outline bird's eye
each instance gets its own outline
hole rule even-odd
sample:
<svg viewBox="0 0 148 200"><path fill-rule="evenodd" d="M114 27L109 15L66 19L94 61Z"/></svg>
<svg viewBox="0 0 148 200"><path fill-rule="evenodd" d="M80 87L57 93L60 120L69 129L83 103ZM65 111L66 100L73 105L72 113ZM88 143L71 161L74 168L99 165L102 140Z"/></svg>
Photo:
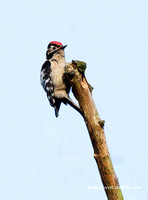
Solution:
<svg viewBox="0 0 148 200"><path fill-rule="evenodd" d="M57 48L55 46L51 46L51 49L54 50Z"/></svg>

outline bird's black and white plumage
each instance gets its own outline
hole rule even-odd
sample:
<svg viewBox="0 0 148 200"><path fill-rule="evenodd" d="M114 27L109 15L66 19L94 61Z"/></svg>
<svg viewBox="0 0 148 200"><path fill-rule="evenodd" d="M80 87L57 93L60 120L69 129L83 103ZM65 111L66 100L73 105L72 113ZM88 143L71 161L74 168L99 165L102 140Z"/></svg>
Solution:
<svg viewBox="0 0 148 200"><path fill-rule="evenodd" d="M46 60L42 66L40 75L41 83L46 93L51 106L54 107L56 117L58 117L61 103L62 101L64 104L68 104L67 103L77 110L82 116L82 113L79 107L71 101L68 95L70 91L70 85L68 81L65 76L65 69L66 63L64 49L67 46L63 46L62 43L54 41L53 41L51 42L50 42L47 48L46 56Z"/></svg>

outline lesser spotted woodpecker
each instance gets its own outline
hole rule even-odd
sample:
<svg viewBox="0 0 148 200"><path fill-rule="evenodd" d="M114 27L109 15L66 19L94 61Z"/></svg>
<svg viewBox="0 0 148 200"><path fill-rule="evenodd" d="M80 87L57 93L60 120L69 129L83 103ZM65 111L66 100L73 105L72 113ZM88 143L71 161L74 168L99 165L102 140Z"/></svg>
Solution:
<svg viewBox="0 0 148 200"><path fill-rule="evenodd" d="M70 84L66 78L65 75L65 69L66 63L64 50L67 45L63 46L62 43L55 41L51 41L53 42L50 42L47 48L46 55L46 60L42 66L40 75L41 83L42 86L46 93L51 106L54 107L55 112L55 116L58 117L61 103L62 101L64 104L68 104L70 105L75 109L82 115L83 115L81 110L80 109L69 97L70 88L71 88Z"/></svg>

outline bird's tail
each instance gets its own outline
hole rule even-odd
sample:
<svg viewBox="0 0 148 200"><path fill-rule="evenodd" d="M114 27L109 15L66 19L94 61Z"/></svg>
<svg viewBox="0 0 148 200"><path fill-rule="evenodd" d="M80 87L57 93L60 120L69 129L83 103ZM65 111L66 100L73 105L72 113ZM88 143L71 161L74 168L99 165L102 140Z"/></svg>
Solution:
<svg viewBox="0 0 148 200"><path fill-rule="evenodd" d="M77 111L82 115L83 118L84 116L82 110L69 98L64 98L63 101L63 103L67 104L67 103Z"/></svg>
<svg viewBox="0 0 148 200"><path fill-rule="evenodd" d="M57 99L56 98L54 106L55 112L55 116L58 117L59 115L59 111L61 103L61 100Z"/></svg>
<svg viewBox="0 0 148 200"><path fill-rule="evenodd" d="M61 100L57 98L56 99L51 97L50 95L47 95L47 97L51 106L54 107L55 112L55 116L58 117L59 115L59 111L61 103Z"/></svg>

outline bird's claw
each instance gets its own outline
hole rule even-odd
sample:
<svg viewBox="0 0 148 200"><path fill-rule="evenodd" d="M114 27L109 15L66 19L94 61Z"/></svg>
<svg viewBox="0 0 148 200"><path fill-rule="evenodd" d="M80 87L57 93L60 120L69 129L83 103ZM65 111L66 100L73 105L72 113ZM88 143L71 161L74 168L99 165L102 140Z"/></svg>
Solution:
<svg viewBox="0 0 148 200"><path fill-rule="evenodd" d="M68 63L65 67L65 73L73 75L75 74L75 69L69 64Z"/></svg>

